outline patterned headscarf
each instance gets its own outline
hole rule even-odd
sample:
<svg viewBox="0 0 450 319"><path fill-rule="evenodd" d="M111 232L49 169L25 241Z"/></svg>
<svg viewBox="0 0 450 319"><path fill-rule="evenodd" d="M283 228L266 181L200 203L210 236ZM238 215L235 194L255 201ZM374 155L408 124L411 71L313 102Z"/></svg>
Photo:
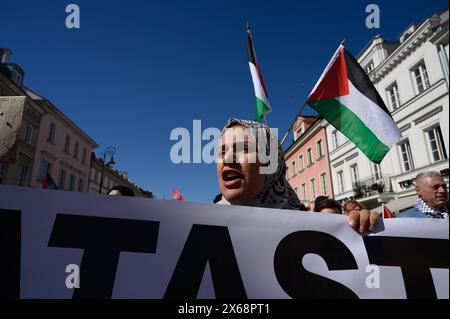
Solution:
<svg viewBox="0 0 450 319"><path fill-rule="evenodd" d="M416 200L415 207L421 213L426 215L431 218L444 219L449 219L449 215L447 211L439 211L435 210L428 205L422 198L418 197Z"/></svg>
<svg viewBox="0 0 450 319"><path fill-rule="evenodd" d="M268 174L266 177L264 187L248 205L249 206L272 208L290 209L295 210L300 210L302 206L296 194L285 178L286 170L286 165L284 159L284 152L282 151L281 144L278 139L268 127L255 121L244 120L233 118L228 120L228 121L222 132L222 135L226 129L236 125L241 125L247 128L263 129L266 134L266 154L270 154L270 139L276 139L278 150L277 154L278 160L277 170L272 174ZM219 204L231 204L223 197Z"/></svg>

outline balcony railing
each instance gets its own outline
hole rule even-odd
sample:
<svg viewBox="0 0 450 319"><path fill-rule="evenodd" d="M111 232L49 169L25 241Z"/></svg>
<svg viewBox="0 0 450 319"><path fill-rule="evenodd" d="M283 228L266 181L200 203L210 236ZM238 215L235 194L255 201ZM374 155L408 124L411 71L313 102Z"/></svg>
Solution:
<svg viewBox="0 0 450 319"><path fill-rule="evenodd" d="M353 190L355 194L355 198L367 197L370 196L387 192L391 192L393 191L391 182L390 175L382 174L374 175L369 177L365 178L353 183Z"/></svg>

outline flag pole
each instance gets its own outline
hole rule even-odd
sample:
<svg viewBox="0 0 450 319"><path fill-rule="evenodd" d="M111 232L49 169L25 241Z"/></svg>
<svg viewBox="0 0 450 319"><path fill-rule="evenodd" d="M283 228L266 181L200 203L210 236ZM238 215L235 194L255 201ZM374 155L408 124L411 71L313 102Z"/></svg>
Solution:
<svg viewBox="0 0 450 319"><path fill-rule="evenodd" d="M305 102L296 115L294 119L294 120L290 126L288 130L284 136L281 142L282 145L283 143L292 129L294 125L297 120L297 119L301 114L305 107L306 107L307 103Z"/></svg>

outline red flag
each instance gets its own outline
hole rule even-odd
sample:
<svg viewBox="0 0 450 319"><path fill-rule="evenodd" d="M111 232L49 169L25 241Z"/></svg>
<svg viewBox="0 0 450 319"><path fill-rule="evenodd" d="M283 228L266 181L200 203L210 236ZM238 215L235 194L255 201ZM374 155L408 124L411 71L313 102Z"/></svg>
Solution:
<svg viewBox="0 0 450 319"><path fill-rule="evenodd" d="M172 198L179 201L185 201L185 198L174 188L173 187L172 194Z"/></svg>
<svg viewBox="0 0 450 319"><path fill-rule="evenodd" d="M42 188L47 189L58 189L55 182L54 181L49 173L47 172L45 177L42 183Z"/></svg>
<svg viewBox="0 0 450 319"><path fill-rule="evenodd" d="M47 189L48 189L48 182L47 177L45 177L42 183L42 188Z"/></svg>
<svg viewBox="0 0 450 319"><path fill-rule="evenodd" d="M385 219L390 218L394 218L394 216L392 212L390 211L386 205L383 205L383 218Z"/></svg>

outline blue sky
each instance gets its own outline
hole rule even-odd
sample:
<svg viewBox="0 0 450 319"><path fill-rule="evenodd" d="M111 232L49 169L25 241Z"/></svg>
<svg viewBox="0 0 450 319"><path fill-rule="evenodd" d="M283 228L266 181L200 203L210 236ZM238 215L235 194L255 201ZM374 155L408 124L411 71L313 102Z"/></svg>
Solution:
<svg viewBox="0 0 450 319"><path fill-rule="evenodd" d="M255 118L255 99L247 61L245 22L250 21L257 55L262 69L273 111L269 116L269 125L278 128L282 136L331 57L341 39L346 38L346 46L355 56L374 35L381 34L387 39L396 40L401 32L413 21L418 22L449 5L447 1L436 0L406 1L282 1L278 0L258 1L164 1L72 0L10 1L0 0L0 46L13 49L12 61L20 65L25 71L25 85L49 99L101 146L96 153L110 145L117 147L115 168L127 171L131 180L154 193L158 198L169 197L174 186L190 201L210 203L218 191L214 164L172 164L169 151L175 142L168 139L173 128L182 127L192 131L192 120L202 119L202 128L213 127L222 128L229 117ZM81 13L81 28L69 30L65 26L65 8L70 2L79 5ZM375 2L380 7L381 23L379 30L365 28L366 6Z"/></svg>

